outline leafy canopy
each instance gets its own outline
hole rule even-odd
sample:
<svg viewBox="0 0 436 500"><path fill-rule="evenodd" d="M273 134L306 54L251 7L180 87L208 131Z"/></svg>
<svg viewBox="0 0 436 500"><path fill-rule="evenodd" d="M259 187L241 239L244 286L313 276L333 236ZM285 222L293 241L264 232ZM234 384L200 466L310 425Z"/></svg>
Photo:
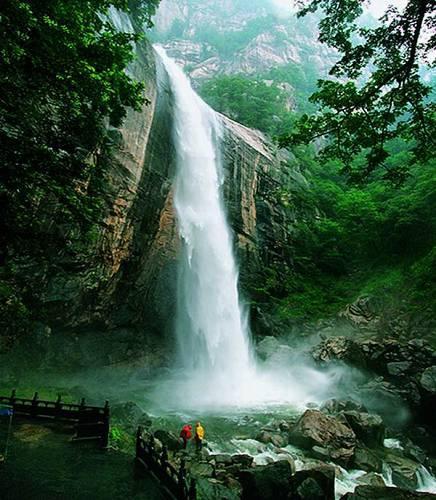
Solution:
<svg viewBox="0 0 436 500"><path fill-rule="evenodd" d="M375 27L359 27L358 19L362 13L365 0L299 0L300 9L299 16L322 9L324 16L319 26L320 30L319 39L343 54L341 58L331 69L330 75L337 78L318 81L318 91L311 96L311 101L319 105L320 113L311 116L305 115L300 119L294 132L281 138L281 144L287 145L310 141L321 137L326 138L322 153L324 157L338 159L344 163L344 170L352 180L363 180L381 166L384 170L384 177L393 180L403 180L409 167L403 164L392 168L387 164L389 140L400 137L408 142L412 152L410 163L430 159L436 136L435 103L431 98L431 86L425 83L420 75L420 64L430 64L436 46L435 17L436 3L430 0L409 0L402 11L390 6ZM362 151L365 155L363 163L354 161Z"/></svg>
<svg viewBox="0 0 436 500"><path fill-rule="evenodd" d="M85 161L101 144L104 137L104 121L107 117L112 125L119 126L129 105L137 110L143 101L142 93L143 85L130 79L125 69L134 56L132 43L139 39L138 34L117 32L105 16L109 6L128 12L134 11L138 22L149 24L159 0L13 0L3 0L0 9L0 208L6 216L3 221L2 234L5 238L9 230L18 232L32 205L50 193L72 208L82 199L77 183L89 181L89 163ZM86 214L86 210L75 210L79 217Z"/></svg>

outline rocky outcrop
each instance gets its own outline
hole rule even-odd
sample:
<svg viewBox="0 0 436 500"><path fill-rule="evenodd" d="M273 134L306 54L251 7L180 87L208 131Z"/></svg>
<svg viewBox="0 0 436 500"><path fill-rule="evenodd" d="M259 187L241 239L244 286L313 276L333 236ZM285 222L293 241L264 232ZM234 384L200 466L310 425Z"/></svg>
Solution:
<svg viewBox="0 0 436 500"><path fill-rule="evenodd" d="M317 410L307 410L302 416L291 431L289 437L291 442L306 449L313 449L315 446L315 453L319 454L323 453L323 459L330 459L345 466L349 464L353 456L356 443L356 436L352 429L345 424L334 418L326 415Z"/></svg>
<svg viewBox="0 0 436 500"><path fill-rule="evenodd" d="M216 0L209 2L202 0L188 1L162 0L156 19L156 30L168 51L185 69L195 81L199 81L223 74L255 74L292 63L298 66L310 65L318 75L325 74L327 68L334 58L333 51L317 42L316 18L296 19L291 12L291 6L280 8L274 2L250 3L229 2L228 0ZM205 37L204 32L207 28L209 36Z"/></svg>
<svg viewBox="0 0 436 500"><path fill-rule="evenodd" d="M290 498L294 500L334 500L335 496L335 472L334 467L327 465L323 465L296 472L292 479Z"/></svg>
<svg viewBox="0 0 436 500"><path fill-rule="evenodd" d="M288 461L284 460L267 465L244 470L239 473L238 478L242 485L242 499L251 500L272 500L287 499L290 489L292 472Z"/></svg>
<svg viewBox="0 0 436 500"><path fill-rule="evenodd" d="M113 154L101 168L102 203L105 208L104 216L91 244L71 259L62 254L51 273L46 271L40 299L48 319L38 325L23 351L32 352L33 360L46 368L61 364L65 370L95 365L132 364L137 360L146 368L168 363L172 351L161 347L173 345L173 319L176 306L177 255L180 243L175 218L172 197L172 181L175 167L172 140L172 98L165 73L156 61L152 47L145 39L136 45L136 58L128 72L146 87L146 101L140 113L129 109L122 128L107 131ZM287 246L284 227L285 215L272 202L281 160L264 136L222 116L223 134L222 158L225 175L224 195L241 265L241 288L249 289L251 276L268 260L280 257L280 245ZM123 29L133 29L134 23L127 18L119 18L116 23Z"/></svg>
<svg viewBox="0 0 436 500"><path fill-rule="evenodd" d="M345 337L331 337L313 348L312 355L317 362L323 365L331 363L343 362L379 375L359 387L360 397L375 411L383 411L387 407L396 408L400 413L402 407L409 407L412 412L419 420L432 425L434 408L436 403L435 380L435 361L436 354L424 340L413 340L406 342L401 342L395 339L371 340L355 340Z"/></svg>

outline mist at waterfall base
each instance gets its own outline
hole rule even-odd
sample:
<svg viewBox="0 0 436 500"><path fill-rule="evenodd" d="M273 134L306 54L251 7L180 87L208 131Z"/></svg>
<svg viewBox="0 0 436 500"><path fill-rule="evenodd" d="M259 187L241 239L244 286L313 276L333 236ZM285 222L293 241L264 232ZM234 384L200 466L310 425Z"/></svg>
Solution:
<svg viewBox="0 0 436 500"><path fill-rule="evenodd" d="M170 86L173 111L173 138L176 154L176 173L174 185L174 203L182 245L179 261L177 314L175 327L178 344L178 362L170 377L160 383L155 395L157 400L172 407L203 409L230 407L242 408L286 404L303 406L310 401L319 401L337 392L338 370L328 373L319 371L299 361L297 352L283 356L262 365L255 360L250 342L249 327L238 293L238 273L233 250L233 238L226 216L221 190L224 179L220 147L223 132L219 117L194 91L184 73L159 45L155 47L161 65L160 85Z"/></svg>

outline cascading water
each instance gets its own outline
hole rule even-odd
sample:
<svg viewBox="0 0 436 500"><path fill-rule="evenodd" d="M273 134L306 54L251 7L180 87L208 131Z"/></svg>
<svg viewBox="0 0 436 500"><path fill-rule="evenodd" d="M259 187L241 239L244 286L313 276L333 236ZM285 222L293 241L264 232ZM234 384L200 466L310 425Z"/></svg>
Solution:
<svg viewBox="0 0 436 500"><path fill-rule="evenodd" d="M295 360L260 369L251 355L248 328L238 297L238 272L232 249L232 235L227 221L221 192L223 173L220 161L220 147L222 129L218 115L194 92L188 79L174 61L168 57L162 47L156 46L156 51L167 75L172 95L173 123L173 138L177 160L177 165L174 189L174 203L182 245L178 281L178 305L176 323L181 370L177 379L169 381L167 391L160 385L159 397L177 406L190 407L253 406L268 403L296 403L303 406L306 401L316 399L316 393L324 390L330 384L325 375L303 366ZM192 394L186 389L196 384L207 389Z"/></svg>
<svg viewBox="0 0 436 500"><path fill-rule="evenodd" d="M236 377L240 380L247 376L252 368L249 347L249 337L238 298L238 273L232 249L232 237L226 218L221 193L223 179L220 161L219 143L221 136L221 127L216 114L199 97L193 90L188 79L174 61L167 56L163 48L156 46L156 51L159 55L168 75L174 100L174 123L173 135L177 158L177 168L174 193L174 201L180 234L183 244L182 255L179 266L178 306L176 328L179 342L181 359L184 369L199 371L211 381L224 375L230 381Z"/></svg>

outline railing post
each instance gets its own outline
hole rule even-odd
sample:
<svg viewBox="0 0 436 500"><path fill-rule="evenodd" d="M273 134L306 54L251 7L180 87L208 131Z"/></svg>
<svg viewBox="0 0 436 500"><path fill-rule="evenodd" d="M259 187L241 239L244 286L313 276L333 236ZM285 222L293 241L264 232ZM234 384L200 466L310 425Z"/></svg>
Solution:
<svg viewBox="0 0 436 500"><path fill-rule="evenodd" d="M196 488L196 484L195 479L191 478L190 483L188 495L189 500L196 500L197 496Z"/></svg>
<svg viewBox="0 0 436 500"><path fill-rule="evenodd" d="M10 400L11 405L14 405L16 398L16 389L13 389L11 393Z"/></svg>
<svg viewBox="0 0 436 500"><path fill-rule="evenodd" d="M37 412L38 404L38 392L35 392L31 403L32 409L31 414L32 412L32 416L36 416Z"/></svg>
<svg viewBox="0 0 436 500"><path fill-rule="evenodd" d="M101 441L102 447L106 448L108 446L109 438L109 418L110 414L109 401L106 400L104 408L103 425Z"/></svg>
<svg viewBox="0 0 436 500"><path fill-rule="evenodd" d="M162 449L161 458L162 462L166 468L168 461L168 451L166 446L164 445Z"/></svg>
<svg viewBox="0 0 436 500"><path fill-rule="evenodd" d="M62 403L61 402L61 394L58 394L57 401L56 399L55 406L55 416L58 417L59 417L61 410Z"/></svg>
<svg viewBox="0 0 436 500"><path fill-rule="evenodd" d="M139 458L140 458L141 454L141 450L142 448L141 444L142 438L142 430L141 426L138 426L137 432L136 435L136 457Z"/></svg>
<svg viewBox="0 0 436 500"><path fill-rule="evenodd" d="M185 482L186 472L185 461L186 460L182 459L178 473L178 482L179 498L184 500L185 498L186 500Z"/></svg>

